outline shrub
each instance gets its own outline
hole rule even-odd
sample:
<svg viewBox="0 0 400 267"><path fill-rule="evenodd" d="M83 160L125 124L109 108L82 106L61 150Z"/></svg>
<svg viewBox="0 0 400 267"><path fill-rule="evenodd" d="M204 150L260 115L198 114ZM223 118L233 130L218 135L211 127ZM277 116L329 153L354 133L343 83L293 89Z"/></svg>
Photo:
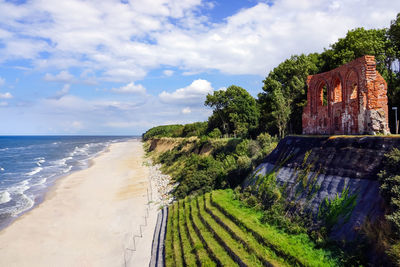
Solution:
<svg viewBox="0 0 400 267"><path fill-rule="evenodd" d="M165 137L181 137L184 126L182 125L162 125L164 126L160 126L154 127L145 132L142 136L144 141L148 140L148 139L156 137L156 138Z"/></svg>
<svg viewBox="0 0 400 267"><path fill-rule="evenodd" d="M246 139L245 138L242 142L237 145L235 151L237 155L242 156L250 156L249 149L250 140Z"/></svg>
<svg viewBox="0 0 400 267"><path fill-rule="evenodd" d="M207 122L197 122L193 123L184 125L183 129L182 130L182 137L200 136L204 135L207 129Z"/></svg>
<svg viewBox="0 0 400 267"><path fill-rule="evenodd" d="M218 129L220 128L215 128L207 135L211 138L220 138L218 137L222 136L222 134L220 130Z"/></svg>
<svg viewBox="0 0 400 267"><path fill-rule="evenodd" d="M381 185L380 190L389 208L389 211L386 217L391 223L393 227L398 238L400 238L400 150L395 147L392 151L385 155L384 164L384 168L379 174Z"/></svg>

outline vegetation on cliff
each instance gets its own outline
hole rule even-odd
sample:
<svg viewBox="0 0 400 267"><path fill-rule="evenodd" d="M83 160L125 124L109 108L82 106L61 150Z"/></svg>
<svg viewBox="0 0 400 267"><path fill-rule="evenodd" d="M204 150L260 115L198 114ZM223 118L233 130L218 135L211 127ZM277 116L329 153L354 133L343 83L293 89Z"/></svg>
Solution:
<svg viewBox="0 0 400 267"><path fill-rule="evenodd" d="M193 266L197 264L211 266L272 266L340 266L340 261L331 250L319 248L305 233L289 234L273 226L262 223L263 213L252 208L247 207L240 201L232 190L219 190L196 197L187 197L183 200L178 201L169 207L168 228L165 246L167 258L166 266Z"/></svg>
<svg viewBox="0 0 400 267"><path fill-rule="evenodd" d="M155 163L159 163L163 164L162 169L165 173L170 174L178 184L173 193L177 198L184 198L186 195L206 192L220 188L233 188L242 183L247 176L276 145L276 139L266 134L260 134L255 140L236 138L225 138L219 139L203 137L204 138L182 138L167 150L161 153L150 153ZM167 142L167 139L162 139L158 142ZM149 150L151 146L151 141L149 141Z"/></svg>
<svg viewBox="0 0 400 267"><path fill-rule="evenodd" d="M384 239L389 239L386 245L388 252L392 259L394 263L400 266L400 151L398 148L394 148L391 152L385 155L384 167L379 176L381 183L381 193L385 200L387 207L386 218L389 223L391 228L388 232L391 236Z"/></svg>

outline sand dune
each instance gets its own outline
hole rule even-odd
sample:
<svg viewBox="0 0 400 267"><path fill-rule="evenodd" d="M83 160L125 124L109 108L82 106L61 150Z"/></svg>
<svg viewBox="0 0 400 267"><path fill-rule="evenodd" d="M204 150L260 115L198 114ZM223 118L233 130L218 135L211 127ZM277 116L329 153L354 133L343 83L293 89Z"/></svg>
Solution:
<svg viewBox="0 0 400 267"><path fill-rule="evenodd" d="M130 266L145 266L149 264L152 237L155 225L157 209L155 206L150 207L149 217L145 219L147 203L147 191L149 187L148 168L142 165L143 159L142 143L135 141L112 144L109 149L94 160L92 166L85 170L79 171L61 179L47 195L45 200L37 207L22 216L12 224L0 232L0 266ZM148 225L143 228L143 238L136 238L133 245L132 235L140 235L139 224L145 224L146 219ZM136 251L132 251L126 248L134 249L136 244ZM153 186L153 195L157 194Z"/></svg>

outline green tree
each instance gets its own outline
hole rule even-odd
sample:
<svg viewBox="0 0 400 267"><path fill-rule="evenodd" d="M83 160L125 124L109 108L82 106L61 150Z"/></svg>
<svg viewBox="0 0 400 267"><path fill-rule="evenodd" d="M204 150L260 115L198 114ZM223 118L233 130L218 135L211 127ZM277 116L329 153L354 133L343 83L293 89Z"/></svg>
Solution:
<svg viewBox="0 0 400 267"><path fill-rule="evenodd" d="M306 103L307 76L315 73L319 70L320 60L319 54L301 55L295 55L283 62L271 71L264 81L263 92L258 95L258 102L263 116L260 121L261 131L266 131L272 134L279 134L282 138L287 132L292 133L302 133L302 110Z"/></svg>
<svg viewBox="0 0 400 267"><path fill-rule="evenodd" d="M391 47L392 50L388 51L393 55L390 61L389 60L388 68L390 76L388 82L388 90L389 106L395 106L400 107L400 13L398 13L396 19L392 21L389 29L387 34L390 41ZM390 113L390 120L393 128L395 124L394 122L393 113Z"/></svg>
<svg viewBox="0 0 400 267"><path fill-rule="evenodd" d="M320 55L325 64L321 67L321 72L325 72L347 63L359 57L366 55L374 55L377 63L377 70L383 75L387 75L387 51L390 46L386 33L386 29L373 29L367 30L363 28L357 28L347 32L346 36L344 38L340 38L337 42L331 45L331 49L325 51Z"/></svg>
<svg viewBox="0 0 400 267"><path fill-rule="evenodd" d="M217 127L221 128L221 131L226 134L235 134L236 136L245 137L249 135L249 133L258 127L258 122L260 114L256 101L246 90L237 86L233 85L224 90L220 90L216 91L212 94L208 94L205 103L205 105L213 108L213 113L208 122L209 129L213 129Z"/></svg>
<svg viewBox="0 0 400 267"><path fill-rule="evenodd" d="M283 95L282 91L280 90L275 90L269 95L271 95L272 105L273 110L271 114L275 121L278 129L279 138L283 138L285 136L287 123L290 117L291 111L290 105L289 104L287 100Z"/></svg>

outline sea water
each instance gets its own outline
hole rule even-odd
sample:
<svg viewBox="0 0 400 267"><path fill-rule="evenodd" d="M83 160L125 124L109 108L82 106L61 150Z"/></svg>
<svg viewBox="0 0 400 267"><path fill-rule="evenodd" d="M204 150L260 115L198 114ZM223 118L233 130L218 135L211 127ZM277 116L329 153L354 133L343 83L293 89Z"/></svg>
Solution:
<svg viewBox="0 0 400 267"><path fill-rule="evenodd" d="M103 151L112 143L125 141L136 137L94 136L0 136L0 228L3 228L21 214L29 210L42 200L46 191L54 182L58 178L66 175L74 171L87 168L90 160Z"/></svg>

